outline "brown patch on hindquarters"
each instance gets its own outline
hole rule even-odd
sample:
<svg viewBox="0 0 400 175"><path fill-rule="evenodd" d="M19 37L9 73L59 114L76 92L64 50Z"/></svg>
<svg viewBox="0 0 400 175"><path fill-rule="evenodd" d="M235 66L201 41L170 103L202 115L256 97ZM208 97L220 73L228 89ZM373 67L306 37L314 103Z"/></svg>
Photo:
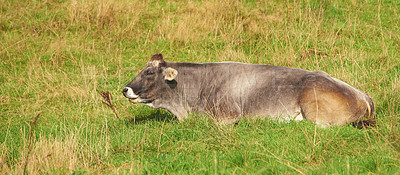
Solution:
<svg viewBox="0 0 400 175"><path fill-rule="evenodd" d="M299 101L301 110L303 115L306 120L313 122L323 127L334 125L344 125L358 120L364 116L368 111L368 106L365 102L358 98L357 93L351 89L341 86L334 82L334 80L328 77L318 76L314 76L304 80L303 85L303 90L300 95L300 99Z"/></svg>
<svg viewBox="0 0 400 175"><path fill-rule="evenodd" d="M307 120L313 122L320 126L341 125L348 123L352 116L348 100L341 95L335 92L324 91L319 89L314 88L306 91L303 95L300 106L302 110L303 117Z"/></svg>

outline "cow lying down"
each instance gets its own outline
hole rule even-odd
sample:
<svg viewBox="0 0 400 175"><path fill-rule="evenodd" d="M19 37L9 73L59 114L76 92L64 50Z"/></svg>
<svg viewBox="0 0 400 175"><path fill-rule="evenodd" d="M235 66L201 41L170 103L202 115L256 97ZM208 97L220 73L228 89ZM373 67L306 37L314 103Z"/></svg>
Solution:
<svg viewBox="0 0 400 175"><path fill-rule="evenodd" d="M146 67L123 89L124 96L134 103L141 103L154 108L162 108L171 112L181 121L188 117L190 112L201 113L214 116L216 120L228 123L232 123L243 117L267 117L282 120L307 120L323 127L334 125L343 125L360 121L365 117L374 117L374 105L372 99L365 93L321 71L315 72L299 69L274 66L238 63L231 62L198 64L194 63L177 63L165 61L160 53L152 56Z"/></svg>

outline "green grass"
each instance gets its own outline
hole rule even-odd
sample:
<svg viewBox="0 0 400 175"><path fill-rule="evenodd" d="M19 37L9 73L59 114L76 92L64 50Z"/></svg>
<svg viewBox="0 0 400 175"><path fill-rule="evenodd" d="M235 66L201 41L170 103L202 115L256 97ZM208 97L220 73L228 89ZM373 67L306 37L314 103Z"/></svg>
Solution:
<svg viewBox="0 0 400 175"><path fill-rule="evenodd" d="M231 1L218 2L200 1L154 1L114 0L110 1L50 0L46 1L0 0L0 174L58 174L62 173L89 174L270 174L399 174L400 170L400 10L400 1L285 1L245 1L241 2ZM188 62L232 61L293 67L311 70L322 70L368 93L375 102L378 127L358 130L350 126L321 129L306 121L283 123L266 120L242 120L236 125L220 126L207 116L194 116L180 124L175 117L166 111L129 103L122 95L121 90L146 64L152 55L161 52L167 61ZM121 120L117 119L110 108L104 105L98 91L109 91L113 96L113 102ZM39 113L39 120L30 138L31 122Z"/></svg>

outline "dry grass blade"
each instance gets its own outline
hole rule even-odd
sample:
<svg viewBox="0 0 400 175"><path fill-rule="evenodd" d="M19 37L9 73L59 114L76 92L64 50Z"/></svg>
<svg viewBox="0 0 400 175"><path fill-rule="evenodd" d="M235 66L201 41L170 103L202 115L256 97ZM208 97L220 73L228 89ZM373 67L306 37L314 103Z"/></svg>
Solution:
<svg viewBox="0 0 400 175"><path fill-rule="evenodd" d="M306 59L312 56L312 55L323 56L329 56L329 55L321 51L319 51L316 49L309 49L308 51L304 53L301 57L301 59Z"/></svg>
<svg viewBox="0 0 400 175"><path fill-rule="evenodd" d="M120 120L120 119L116 111L115 107L112 103L112 95L108 92L110 91L98 91L98 93L102 96L103 100L102 103L111 108L113 111L116 117Z"/></svg>
<svg viewBox="0 0 400 175"><path fill-rule="evenodd" d="M35 117L34 121L30 123L30 129L28 137L28 150L24 166L24 169L23 174L27 174L26 169L27 171L27 167L29 160L29 156L31 152L32 148L32 143L34 142L33 133L38 121L39 116L40 118L40 113Z"/></svg>

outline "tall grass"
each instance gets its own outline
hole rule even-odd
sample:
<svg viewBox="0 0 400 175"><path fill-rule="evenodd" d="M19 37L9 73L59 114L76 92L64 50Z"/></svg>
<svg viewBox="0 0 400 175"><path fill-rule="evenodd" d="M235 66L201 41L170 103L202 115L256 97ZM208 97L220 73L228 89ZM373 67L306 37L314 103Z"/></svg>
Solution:
<svg viewBox="0 0 400 175"><path fill-rule="evenodd" d="M275 174L289 173L312 174L338 174L363 173L394 174L400 172L400 77L400 54L399 1L318 1L197 1L71 0L25 1L12 0L0 2L0 172L6 174L23 174L25 166L27 174L42 173L107 173L116 174L129 173L140 174L179 173L220 174L224 173ZM180 124L169 112L131 104L121 95L122 88L145 66L151 55L162 52L168 61L188 62L232 61L293 67L311 70L322 70L366 92L374 99L379 124L376 128L360 130L348 126L321 129L308 122L279 123L266 120L243 120L236 126L219 126L206 116L194 115L188 120ZM114 98L112 103L121 120L115 118L113 110L104 105L98 91L109 91ZM29 141L30 123L39 112L41 116L33 132L34 142Z"/></svg>

